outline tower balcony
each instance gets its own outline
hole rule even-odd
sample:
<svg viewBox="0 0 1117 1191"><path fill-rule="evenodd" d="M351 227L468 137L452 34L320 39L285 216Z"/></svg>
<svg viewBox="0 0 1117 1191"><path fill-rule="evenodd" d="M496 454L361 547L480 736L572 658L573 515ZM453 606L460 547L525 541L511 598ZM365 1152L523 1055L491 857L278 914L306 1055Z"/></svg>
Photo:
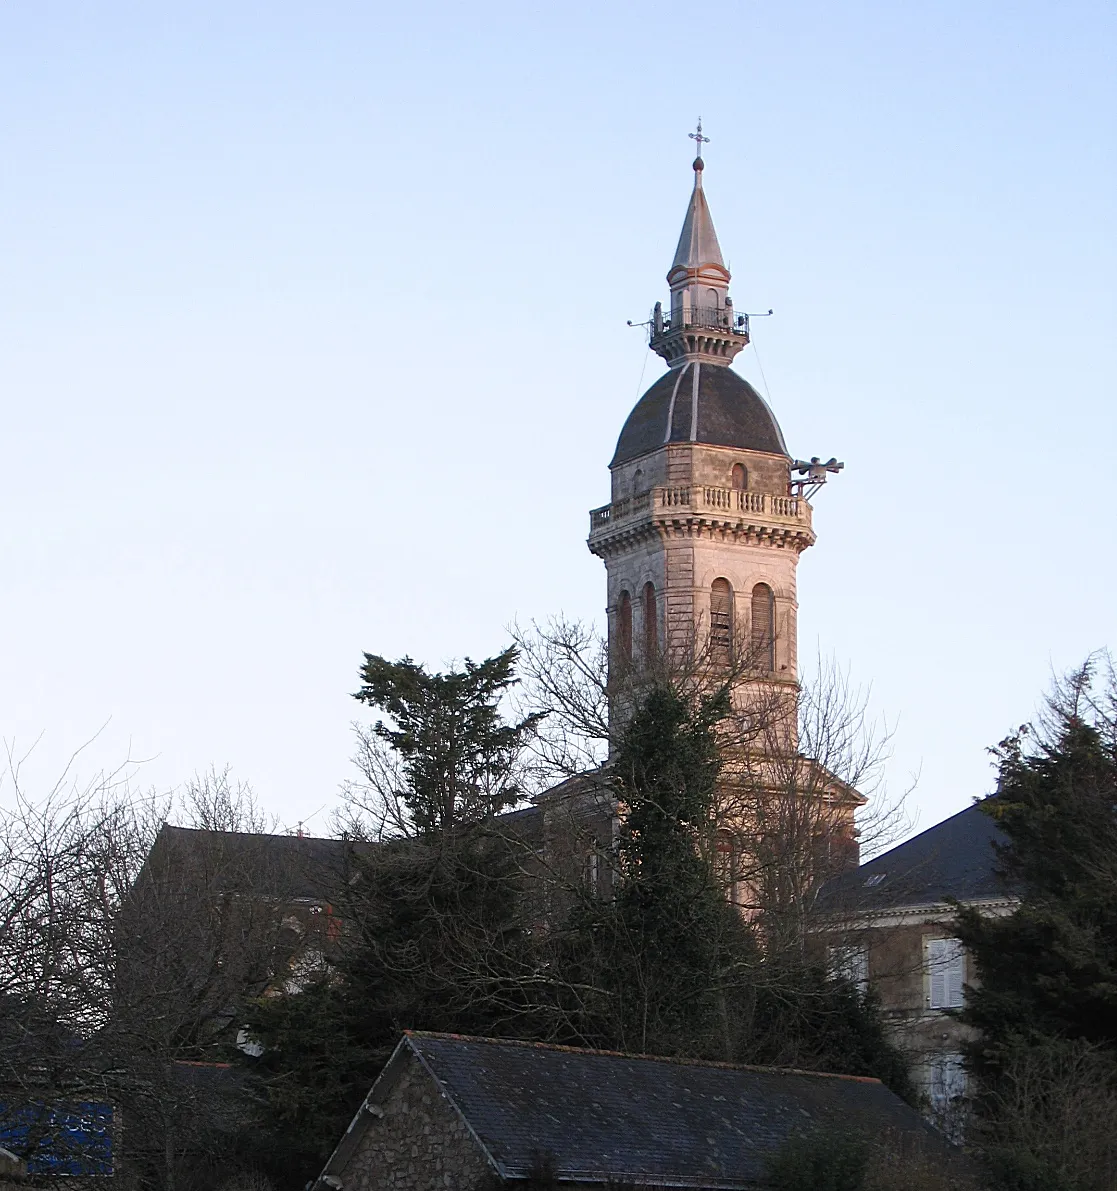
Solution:
<svg viewBox="0 0 1117 1191"><path fill-rule="evenodd" d="M649 347L670 363L683 358L702 359L724 364L729 362L750 342L748 314L737 312L730 306L689 307L667 313L657 304L649 323Z"/></svg>
<svg viewBox="0 0 1117 1191"><path fill-rule="evenodd" d="M811 506L804 498L700 485L656 487L590 511L589 547L592 552L603 556L649 534L664 537L720 535L743 541L766 542L801 550L814 543Z"/></svg>

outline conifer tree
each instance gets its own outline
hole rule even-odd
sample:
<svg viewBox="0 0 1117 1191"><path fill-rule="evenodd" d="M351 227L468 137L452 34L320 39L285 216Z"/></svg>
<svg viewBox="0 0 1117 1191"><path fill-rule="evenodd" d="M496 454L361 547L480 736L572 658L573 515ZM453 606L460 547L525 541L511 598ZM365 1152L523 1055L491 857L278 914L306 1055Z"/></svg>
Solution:
<svg viewBox="0 0 1117 1191"><path fill-rule="evenodd" d="M980 1031L968 1054L977 1078L978 1124L972 1136L982 1149L998 1186L1013 1191L1109 1189L1117 1184L1117 945L1117 689L1112 670L1098 682L1099 659L1093 659L1057 687L1038 726L1023 728L998 746L999 778L997 793L980 806L998 822L1008 841L998 848L1001 873L1020 901L1013 913L1001 918L984 917L973 908L960 908L956 931L976 963L978 980L969 988L961 1018Z"/></svg>
<svg viewBox="0 0 1117 1191"><path fill-rule="evenodd" d="M499 709L502 697L515 681L515 648L476 664L467 658L460 669L434 674L407 658L394 662L366 653L357 698L385 715L361 736L365 783L351 800L365 814L363 839L354 840L349 877L334 893L334 908L342 921L342 934L326 972L299 992L256 1004L250 1030L265 1048L254 1067L265 1106L261 1117L274 1161L305 1178L319 1167L406 1028L485 1034L503 1034L528 1010L521 989L526 960L520 875L513 842L492 828L495 817L522 797L519 773L522 750L536 717L507 722Z"/></svg>
<svg viewBox="0 0 1117 1191"><path fill-rule="evenodd" d="M772 948L727 900L725 886L712 864L721 755L717 729L729 707L726 693L694 699L668 687L653 688L624 729L612 766L617 795L626 813L616 848L614 896L581 904L574 917L576 952L564 969L568 988L595 987L599 995L578 999L580 1041L612 1048L689 1057L803 1067L880 1077L903 1096L914 1098L903 1057L886 1039L875 1001L832 979L797 948L789 957Z"/></svg>
<svg viewBox="0 0 1117 1191"><path fill-rule="evenodd" d="M1001 873L1022 900L1014 913L1004 918L987 918L971 908L960 911L958 933L976 963L981 982L969 990L963 1018L981 1030L983 1040L975 1056L979 1063L996 1066L1001 1048L1053 1038L1079 1039L1117 1052L1117 719L1113 688L1099 699L1091 697L1092 666L1087 666L1070 677L1048 702L1046 719L1035 729L1025 728L1000 744L998 793L980 806L997 821L1009 841L998 849Z"/></svg>
<svg viewBox="0 0 1117 1191"><path fill-rule="evenodd" d="M613 898L586 903L575 915L576 952L584 979L601 990L585 1023L598 1043L637 1052L731 1058L734 1046L726 1004L727 991L739 985L755 951L748 930L720 892L703 843L713 821L711 815L720 761L714 729L727 710L726 696L694 703L672 689L660 686L649 693L626 727L613 762L616 794L626 813L616 848Z"/></svg>

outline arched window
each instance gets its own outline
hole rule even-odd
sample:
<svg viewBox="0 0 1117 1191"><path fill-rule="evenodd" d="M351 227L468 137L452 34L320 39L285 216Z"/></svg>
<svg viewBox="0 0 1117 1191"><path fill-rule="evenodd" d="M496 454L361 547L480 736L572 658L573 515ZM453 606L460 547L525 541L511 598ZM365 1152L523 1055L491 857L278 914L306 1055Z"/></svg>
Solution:
<svg viewBox="0 0 1117 1191"><path fill-rule="evenodd" d="M633 495L640 495L644 490L644 474L642 470L638 468L634 474L632 485L632 491Z"/></svg>
<svg viewBox="0 0 1117 1191"><path fill-rule="evenodd" d="M733 466L731 476L731 489L738 491L743 491L747 490L748 484L748 474L746 469L743 465L738 463Z"/></svg>
<svg viewBox="0 0 1117 1191"><path fill-rule="evenodd" d="M733 629L733 594L731 586L725 578L718 578L712 583L710 610L710 643L713 660L727 664L732 661Z"/></svg>
<svg viewBox="0 0 1117 1191"><path fill-rule="evenodd" d="M774 647L775 630L774 597L771 587L764 583L758 583L753 587L751 603L750 644L750 662L753 669L771 671L775 670Z"/></svg>
<svg viewBox="0 0 1117 1191"><path fill-rule="evenodd" d="M626 590L622 590L619 598L617 610L617 643L620 657L627 662L632 659L632 603L630 595Z"/></svg>
<svg viewBox="0 0 1117 1191"><path fill-rule="evenodd" d="M654 585L649 581L643 588L644 654L646 661L651 661L658 656L658 619L656 594Z"/></svg>

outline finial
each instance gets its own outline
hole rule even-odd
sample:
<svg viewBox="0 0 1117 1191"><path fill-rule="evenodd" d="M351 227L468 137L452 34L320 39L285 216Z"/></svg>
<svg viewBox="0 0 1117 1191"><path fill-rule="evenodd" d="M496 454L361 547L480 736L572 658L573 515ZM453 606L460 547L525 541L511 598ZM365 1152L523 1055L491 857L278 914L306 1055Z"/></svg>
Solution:
<svg viewBox="0 0 1117 1191"><path fill-rule="evenodd" d="M696 172L700 172L704 167L704 163L702 157L702 144L709 143L710 138L703 135L701 118L698 118L697 131L692 133L688 133L688 138L696 140L697 155L692 167Z"/></svg>

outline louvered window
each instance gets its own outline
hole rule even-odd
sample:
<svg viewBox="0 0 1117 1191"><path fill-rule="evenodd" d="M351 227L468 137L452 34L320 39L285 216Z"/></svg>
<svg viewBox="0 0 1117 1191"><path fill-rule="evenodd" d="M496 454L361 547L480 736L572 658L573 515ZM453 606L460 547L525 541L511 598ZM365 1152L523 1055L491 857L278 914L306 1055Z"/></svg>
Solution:
<svg viewBox="0 0 1117 1191"><path fill-rule="evenodd" d="M748 486L748 476L746 468L740 464L735 464L732 469L731 478L731 488L738 491L745 491Z"/></svg>
<svg viewBox="0 0 1117 1191"><path fill-rule="evenodd" d="M771 588L766 583L759 583L753 588L751 600L750 645L750 663L753 669L771 671L775 669L774 648L774 596Z"/></svg>
<svg viewBox="0 0 1117 1191"><path fill-rule="evenodd" d="M632 602L630 594L626 591L622 591L618 602L617 617L617 641L620 657L624 660L631 660L632 654Z"/></svg>
<svg viewBox="0 0 1117 1191"><path fill-rule="evenodd" d="M733 630L733 593L729 582L722 577L713 581L711 592L710 621L710 640L712 657L714 661L728 665L732 660Z"/></svg>
<svg viewBox="0 0 1117 1191"><path fill-rule="evenodd" d="M650 661L658 656L658 615L656 594L654 585L649 581L643 588L644 653L646 660Z"/></svg>
<svg viewBox="0 0 1117 1191"><path fill-rule="evenodd" d="M960 1008L963 1003L963 986L965 975L965 959L962 944L956 939L925 939L925 966L928 1008L945 1009Z"/></svg>

